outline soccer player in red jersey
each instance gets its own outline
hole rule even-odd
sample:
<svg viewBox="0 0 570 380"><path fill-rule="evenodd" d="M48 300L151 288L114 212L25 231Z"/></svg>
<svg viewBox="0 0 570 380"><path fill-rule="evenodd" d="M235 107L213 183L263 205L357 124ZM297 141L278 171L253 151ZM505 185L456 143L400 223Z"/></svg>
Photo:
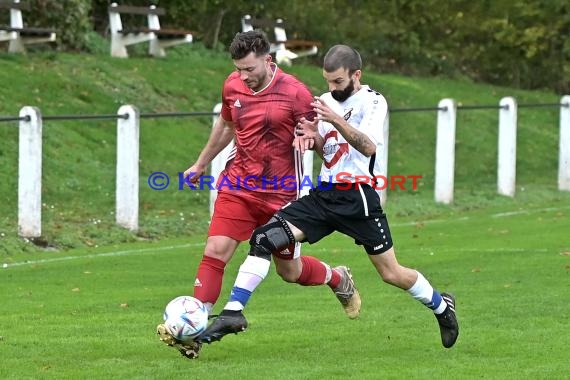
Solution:
<svg viewBox="0 0 570 380"><path fill-rule="evenodd" d="M221 114L196 162L183 175L191 183L197 183L206 170L208 164L235 138L235 147L217 183L218 193L204 252L195 277L194 297L203 302L210 311L220 295L224 268L232 257L240 242L249 240L254 229L268 222L274 213L287 203L297 198L298 187L283 182L285 178L298 179L302 175L300 153L293 148L296 125L303 119L312 119L316 116L311 105L312 95L305 85L294 77L281 71L272 61L269 42L262 32L251 31L237 34L230 46L230 51L236 71L229 75L223 85ZM303 274L293 282L306 286L327 284L335 293L344 307L351 300L351 317L355 317L359 311L360 299L352 281L349 270L345 267L333 268L313 257L305 256L303 260ZM240 273L248 273L247 281L239 284L239 292L251 291L263 280L269 271L270 261L254 256L248 256L240 268ZM156 329L160 339L169 345L175 347L185 356L192 359L197 357L201 346L200 342L182 343L173 338L164 325L160 324ZM275 259L284 262L281 267L286 268L286 263L300 256L299 248L292 244L273 253Z"/></svg>

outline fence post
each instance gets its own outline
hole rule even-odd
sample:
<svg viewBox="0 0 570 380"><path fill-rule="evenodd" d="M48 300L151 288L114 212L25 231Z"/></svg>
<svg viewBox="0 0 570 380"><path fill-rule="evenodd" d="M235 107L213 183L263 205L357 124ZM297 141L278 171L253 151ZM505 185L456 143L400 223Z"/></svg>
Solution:
<svg viewBox="0 0 570 380"><path fill-rule="evenodd" d="M214 179L214 186L217 182L217 178L224 169L226 165L227 160L231 152L234 147L234 143L232 140L212 161L210 167L210 174ZM210 216L214 215L213 214L215 201L217 197L217 191L218 190L214 189L210 191ZM213 122L212 126L215 126L222 108L222 104L219 103L214 106L213 112L216 114L213 117Z"/></svg>
<svg viewBox="0 0 570 380"><path fill-rule="evenodd" d="M570 95L566 95L561 98L560 119L559 165L558 182L558 189L562 191L563 190L570 191Z"/></svg>
<svg viewBox="0 0 570 380"><path fill-rule="evenodd" d="M120 107L118 111L117 134L116 201L116 223L120 226L133 231L138 230L139 186L139 131L140 121L139 112L137 108L131 105L125 105ZM126 113L127 118L123 118Z"/></svg>
<svg viewBox="0 0 570 380"><path fill-rule="evenodd" d="M381 206L385 207L387 201L387 197L388 189L390 185L390 181L388 175L388 163L389 141L389 110L388 110L384 121L383 128L383 136L381 157L377 157L377 160L379 160L380 170L379 176L380 174L386 178L386 188L379 190L380 196Z"/></svg>
<svg viewBox="0 0 570 380"><path fill-rule="evenodd" d="M512 198L515 194L516 182L516 155L517 133L517 104L515 99L511 97L505 97L500 100L499 119L498 148L498 159L497 182L498 193Z"/></svg>
<svg viewBox="0 0 570 380"><path fill-rule="evenodd" d="M19 116L27 119L19 121L19 161L18 184L18 234L22 237L28 238L41 236L41 190L42 168L42 119L40 110L35 107L25 106L19 111Z"/></svg>
<svg viewBox="0 0 570 380"><path fill-rule="evenodd" d="M436 148L435 179L435 201L439 203L449 204L453 202L454 182L455 144L456 119L457 107L456 102L452 99L442 99L438 105Z"/></svg>

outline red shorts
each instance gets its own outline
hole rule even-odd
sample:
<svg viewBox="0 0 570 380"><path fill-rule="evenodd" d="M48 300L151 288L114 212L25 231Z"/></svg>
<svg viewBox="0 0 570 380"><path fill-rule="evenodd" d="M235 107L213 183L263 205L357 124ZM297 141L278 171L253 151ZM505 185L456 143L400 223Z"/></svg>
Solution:
<svg viewBox="0 0 570 380"><path fill-rule="evenodd" d="M268 222L269 220L287 201L284 199L266 194L259 196L254 196L246 195L242 192L233 191L231 192L218 192L214 206L214 210L208 233L208 236L227 236L239 242L249 240L254 229ZM274 252L275 255L283 259L292 259L297 257L300 253L300 248L293 244L281 252Z"/></svg>

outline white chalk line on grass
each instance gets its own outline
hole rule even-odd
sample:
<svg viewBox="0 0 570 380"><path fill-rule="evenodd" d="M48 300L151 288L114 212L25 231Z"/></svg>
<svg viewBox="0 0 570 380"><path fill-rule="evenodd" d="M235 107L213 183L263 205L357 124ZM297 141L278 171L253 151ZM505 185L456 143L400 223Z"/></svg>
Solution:
<svg viewBox="0 0 570 380"><path fill-rule="evenodd" d="M113 257L135 254L145 254L182 248L203 246L205 243L184 244L165 247L115 251L97 254L93 254L73 256L68 256L56 258L36 260L32 260L7 264L3 264L4 269L11 267L49 263L63 261L67 261L84 258ZM490 215L490 217L505 217L544 212L557 211L563 209L570 209L570 206L565 207L534 209L500 213ZM469 216L452 219L437 219L421 221L417 221L402 223L397 223L390 225L393 227L413 226L419 224L433 224L447 222L457 222L470 220ZM466 249L459 249L459 251L497 252L501 251L506 252L521 252L529 249L518 248L490 249ZM536 251L547 251L541 250L533 249Z"/></svg>
<svg viewBox="0 0 570 380"><path fill-rule="evenodd" d="M397 227L414 226L420 224L433 224L445 222L449 222L464 221L469 220L469 217L460 217L462 218L450 219L437 219L421 221L416 221L400 223L389 224L390 227Z"/></svg>
<svg viewBox="0 0 570 380"><path fill-rule="evenodd" d="M570 206L563 206L565 207L548 208L544 208L506 212L491 214L490 217L493 218L506 217L522 215L528 215L538 213L546 212L557 211L565 209L570 209ZM419 224L433 224L447 222L455 222L466 221L470 220L470 217L459 217L461 218L449 219L437 219L421 221L421 220L409 222L401 223L390 224L391 227L398 227L413 226Z"/></svg>
<svg viewBox="0 0 570 380"><path fill-rule="evenodd" d="M474 253L478 252L485 253L497 253L501 252L516 253L527 252L531 251L536 252L549 252L549 250L545 248L517 248L513 247L483 248L437 248L421 247L418 251L426 251L431 253L436 252L469 252Z"/></svg>
<svg viewBox="0 0 570 380"><path fill-rule="evenodd" d="M504 217L522 215L530 214L540 212L545 212L558 211L564 209L570 209L570 206L567 206L563 207L555 207L538 209L522 210L510 212L506 212L494 214L490 216L496 218L499 217Z"/></svg>
<svg viewBox="0 0 570 380"><path fill-rule="evenodd" d="M138 249L128 250L114 251L102 253L72 256L67 256L55 258L35 260L30 260L22 262L10 263L3 264L4 269L11 267L30 265L43 264L62 261L68 261L77 259L88 258L113 257L124 256L135 254L151 254L164 251L183 248L204 246L204 243L186 243L188 244L175 245L163 247Z"/></svg>

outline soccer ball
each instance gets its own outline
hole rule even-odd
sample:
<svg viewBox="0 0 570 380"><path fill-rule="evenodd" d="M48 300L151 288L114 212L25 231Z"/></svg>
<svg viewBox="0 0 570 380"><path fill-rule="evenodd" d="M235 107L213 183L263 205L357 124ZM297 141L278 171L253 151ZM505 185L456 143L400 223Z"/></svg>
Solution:
<svg viewBox="0 0 570 380"><path fill-rule="evenodd" d="M172 336L178 340L183 342L187 342L191 341L202 333L206 329L208 321L208 313L207 309L201 301L191 296L179 296L168 303L165 309L163 317L166 327Z"/></svg>

